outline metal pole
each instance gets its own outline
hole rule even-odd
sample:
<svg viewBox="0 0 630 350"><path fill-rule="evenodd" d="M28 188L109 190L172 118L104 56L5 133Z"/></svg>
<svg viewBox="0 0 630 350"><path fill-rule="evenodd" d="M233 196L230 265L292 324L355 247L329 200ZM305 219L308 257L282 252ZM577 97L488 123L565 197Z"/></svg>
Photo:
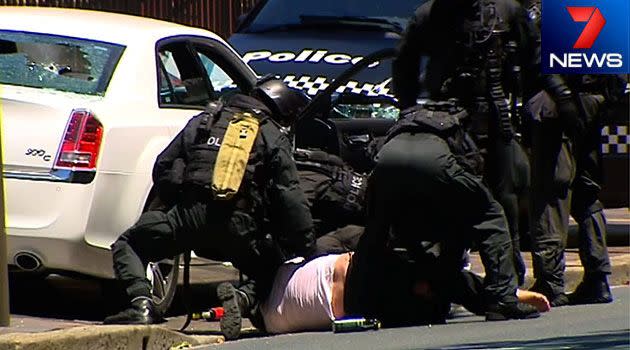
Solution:
<svg viewBox="0 0 630 350"><path fill-rule="evenodd" d="M2 119L2 106L0 103L0 327L8 327L10 324L9 297L8 267L7 250L8 252L7 239L5 227L5 216L4 193L4 187L2 167L3 163L2 156L3 151L2 142L2 127L1 123Z"/></svg>

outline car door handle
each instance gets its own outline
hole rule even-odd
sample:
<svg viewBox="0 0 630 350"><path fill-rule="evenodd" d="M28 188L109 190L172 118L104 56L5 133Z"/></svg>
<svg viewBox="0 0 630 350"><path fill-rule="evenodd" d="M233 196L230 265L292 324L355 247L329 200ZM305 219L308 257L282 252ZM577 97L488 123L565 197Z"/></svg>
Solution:
<svg viewBox="0 0 630 350"><path fill-rule="evenodd" d="M369 134L360 134L358 135L347 135L346 138L347 143L351 145L363 145L369 143L371 138Z"/></svg>

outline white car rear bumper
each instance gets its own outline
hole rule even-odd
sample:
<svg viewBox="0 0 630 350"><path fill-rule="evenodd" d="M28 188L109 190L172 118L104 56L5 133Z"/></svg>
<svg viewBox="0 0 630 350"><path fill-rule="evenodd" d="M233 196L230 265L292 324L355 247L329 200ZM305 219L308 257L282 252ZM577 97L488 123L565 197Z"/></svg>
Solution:
<svg viewBox="0 0 630 350"><path fill-rule="evenodd" d="M7 176L5 180L5 200L8 240L8 259L10 265L17 265L16 257L21 256L38 260L41 265L40 269L73 271L101 277L112 277L110 250L89 246L84 239L93 199L94 189L94 182L87 184L29 180Z"/></svg>

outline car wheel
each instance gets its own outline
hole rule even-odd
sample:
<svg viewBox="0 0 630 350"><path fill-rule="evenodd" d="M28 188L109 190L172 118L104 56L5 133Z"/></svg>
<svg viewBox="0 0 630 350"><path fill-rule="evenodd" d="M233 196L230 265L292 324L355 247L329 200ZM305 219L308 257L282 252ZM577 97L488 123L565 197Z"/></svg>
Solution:
<svg viewBox="0 0 630 350"><path fill-rule="evenodd" d="M169 309L171 305L176 293L179 274L179 264L181 260L181 255L177 255L170 259L166 259L156 262L149 262L146 271L146 275L151 284L151 292L156 311L161 315L165 315ZM152 189L149 195L146 203L143 212L154 210L166 211L170 208L167 204L163 203L156 193L155 189Z"/></svg>
<svg viewBox="0 0 630 350"><path fill-rule="evenodd" d="M166 259L156 262L148 262L146 273L151 285L152 298L155 306L155 311L164 316L170 307L176 292L179 273L179 263L182 255L177 255L171 259Z"/></svg>

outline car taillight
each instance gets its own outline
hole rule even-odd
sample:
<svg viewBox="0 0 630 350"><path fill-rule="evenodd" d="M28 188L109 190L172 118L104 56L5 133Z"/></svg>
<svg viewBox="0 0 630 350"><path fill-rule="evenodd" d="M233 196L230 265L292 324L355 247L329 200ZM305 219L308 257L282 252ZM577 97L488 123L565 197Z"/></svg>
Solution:
<svg viewBox="0 0 630 350"><path fill-rule="evenodd" d="M63 138L61 149L57 158L55 167L69 168L95 169L103 133L103 125L97 120L92 112L84 110L73 110Z"/></svg>

